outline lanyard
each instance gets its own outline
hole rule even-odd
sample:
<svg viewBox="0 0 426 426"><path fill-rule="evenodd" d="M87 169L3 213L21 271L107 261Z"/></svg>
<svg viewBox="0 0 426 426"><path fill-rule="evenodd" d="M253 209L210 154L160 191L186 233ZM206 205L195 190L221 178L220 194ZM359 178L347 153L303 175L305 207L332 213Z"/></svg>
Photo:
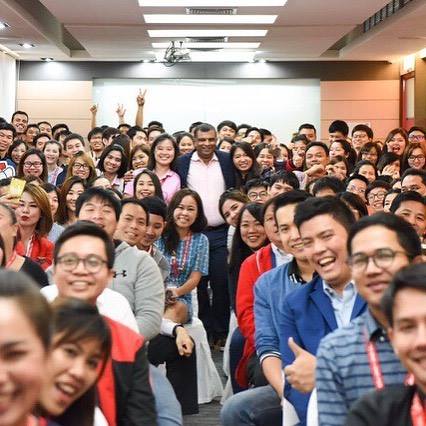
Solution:
<svg viewBox="0 0 426 426"><path fill-rule="evenodd" d="M14 250L10 258L6 264L5 267L6 269L10 268L11 264L12 265L16 258L17 254L16 250Z"/></svg>
<svg viewBox="0 0 426 426"><path fill-rule="evenodd" d="M185 268L189 255L189 251L192 238L192 234L189 234L186 240L185 239L185 244L183 252L182 261L179 268L179 263L177 258L176 253L174 253L171 259L171 271L174 277L177 278L181 272L183 272Z"/></svg>
<svg viewBox="0 0 426 426"><path fill-rule="evenodd" d="M365 345L371 374L374 386L377 390L381 390L385 387L382 370L376 346L374 342L369 339L368 332L366 328L364 329ZM404 385L410 385L414 383L414 376L408 373L404 381Z"/></svg>
<svg viewBox="0 0 426 426"><path fill-rule="evenodd" d="M426 426L426 410L421 401L419 396L417 392L416 392L413 399L410 411L411 417L412 422L413 426Z"/></svg>

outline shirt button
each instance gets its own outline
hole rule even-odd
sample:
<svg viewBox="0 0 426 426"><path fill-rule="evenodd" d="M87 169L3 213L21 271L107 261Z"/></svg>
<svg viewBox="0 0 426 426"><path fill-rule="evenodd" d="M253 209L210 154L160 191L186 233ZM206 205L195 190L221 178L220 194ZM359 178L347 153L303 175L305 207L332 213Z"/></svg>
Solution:
<svg viewBox="0 0 426 426"><path fill-rule="evenodd" d="M384 336L380 336L379 339L380 342L384 342L385 340Z"/></svg>

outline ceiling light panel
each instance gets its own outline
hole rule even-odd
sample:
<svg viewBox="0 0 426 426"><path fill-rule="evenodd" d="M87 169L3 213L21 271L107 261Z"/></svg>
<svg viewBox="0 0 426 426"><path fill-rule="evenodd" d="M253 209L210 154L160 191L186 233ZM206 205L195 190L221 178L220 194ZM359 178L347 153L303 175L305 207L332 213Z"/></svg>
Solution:
<svg viewBox="0 0 426 426"><path fill-rule="evenodd" d="M278 16L276 15L195 15L173 14L144 14L145 22L149 24L224 24L273 24Z"/></svg>
<svg viewBox="0 0 426 426"><path fill-rule="evenodd" d="M149 36L153 38L161 38L166 37L170 38L199 37L221 37L225 36L232 37L263 37L267 34L268 30L239 30L223 29L201 30L185 29L187 30L148 30Z"/></svg>
<svg viewBox="0 0 426 426"><path fill-rule="evenodd" d="M229 51L207 52L197 52L191 51L189 55L190 55L191 62L250 62L254 61L254 57L256 53L255 51L247 52L235 52ZM157 61L164 62L164 51L158 52L156 54Z"/></svg>
<svg viewBox="0 0 426 426"><path fill-rule="evenodd" d="M193 49L191 48L208 49L210 48L215 49L220 49L224 48L231 49L255 49L259 48L260 44L259 42L215 42L186 43L184 41L183 48ZM152 43L152 47L158 49L166 49L171 44L168 42L158 42L156 43Z"/></svg>
<svg viewBox="0 0 426 426"><path fill-rule="evenodd" d="M142 7L192 7L235 7L233 6L242 7L257 7L255 6L264 7L268 6L277 7L284 6L287 0L217 0L188 0L184 1L180 0L139 0L139 5Z"/></svg>

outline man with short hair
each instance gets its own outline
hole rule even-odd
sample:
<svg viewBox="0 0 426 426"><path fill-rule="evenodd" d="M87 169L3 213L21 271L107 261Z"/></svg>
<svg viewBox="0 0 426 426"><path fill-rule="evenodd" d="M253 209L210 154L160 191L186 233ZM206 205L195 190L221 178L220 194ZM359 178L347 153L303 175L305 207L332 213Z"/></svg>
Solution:
<svg viewBox="0 0 426 426"><path fill-rule="evenodd" d="M407 133L408 133L408 138L410 143L412 143L417 142L421 144L423 148L425 148L426 140L426 129L422 127L416 126L412 126L414 127L411 127Z"/></svg>
<svg viewBox="0 0 426 426"><path fill-rule="evenodd" d="M316 141L316 130L315 126L309 123L305 123L301 125L300 124L298 131L298 135L305 135L310 142Z"/></svg>
<svg viewBox="0 0 426 426"><path fill-rule="evenodd" d="M228 120L225 120L218 124L217 129L218 135L218 139L221 139L225 137L234 138L236 134L237 129L237 125L232 121Z"/></svg>
<svg viewBox="0 0 426 426"><path fill-rule="evenodd" d="M26 129L25 134L21 135L23 139L29 146L34 147L34 139L37 135L41 133L37 124L29 124Z"/></svg>
<svg viewBox="0 0 426 426"><path fill-rule="evenodd" d="M268 198L268 183L264 180L260 178L255 178L249 180L244 187L244 191L247 195L248 199L252 202L255 202L261 204L265 203Z"/></svg>
<svg viewBox="0 0 426 426"><path fill-rule="evenodd" d="M67 174L68 166L69 161L80 151L85 151L85 147L84 140L82 136L76 133L71 133L65 137L63 141L63 151L62 149L63 159L64 163L62 172L58 176L56 182L57 185L61 185L64 181Z"/></svg>
<svg viewBox="0 0 426 426"><path fill-rule="evenodd" d="M145 132L142 127L138 126L132 126L127 133L127 136L131 139L130 144L130 149L132 150L137 146L148 146L148 141L147 136Z"/></svg>
<svg viewBox="0 0 426 426"><path fill-rule="evenodd" d="M329 150L326 144L319 142L311 142L306 146L305 155L305 162L306 168L304 172L307 177L308 181L314 180L318 178L326 175L326 167L329 162Z"/></svg>
<svg viewBox="0 0 426 426"><path fill-rule="evenodd" d="M381 179L377 179L369 184L365 193L365 196L369 206L372 211L375 212L384 211L384 202L386 195L391 189L391 185L387 182Z"/></svg>
<svg viewBox="0 0 426 426"><path fill-rule="evenodd" d="M313 185L312 192L315 197L334 196L339 193L345 191L345 186L341 180L336 177L332 176L325 176L315 181Z"/></svg>
<svg viewBox="0 0 426 426"><path fill-rule="evenodd" d="M410 168L405 171L401 178L401 192L412 191L417 191L421 196L426 196L426 171L421 169L416 169Z"/></svg>
<svg viewBox="0 0 426 426"><path fill-rule="evenodd" d="M177 171L181 179L182 187L187 187L194 190L200 195L209 227L204 232L209 240L209 277L203 277L198 287L199 318L203 321L205 328L217 345L222 345L227 335L230 310L229 305L228 282L226 270L223 266L227 264L227 249L226 245L228 228L219 211L218 204L221 194L227 189L235 186L235 175L232 161L228 153L216 150L217 135L216 130L211 124L203 123L196 127L194 131L194 138L195 151L184 155L177 159ZM212 290L212 304L210 307L210 300L207 288L208 281Z"/></svg>
<svg viewBox="0 0 426 426"><path fill-rule="evenodd" d="M418 236L422 239L426 229L426 202L425 198L415 191L407 191L397 195L391 204L390 211L396 215L402 218L412 225Z"/></svg>
<svg viewBox="0 0 426 426"><path fill-rule="evenodd" d="M372 142L374 136L373 131L369 126L363 124L359 124L353 127L351 134L352 136L352 142L351 144L357 155L359 154L363 146L368 142Z"/></svg>
<svg viewBox="0 0 426 426"><path fill-rule="evenodd" d="M24 134L26 130L28 124L29 118L27 113L19 110L14 112L12 116L11 123L14 127L16 132L16 136L20 136Z"/></svg>
<svg viewBox="0 0 426 426"><path fill-rule="evenodd" d="M157 425L155 404L149 380L149 373L144 338L125 326L106 316L112 335L112 363L107 363L106 368L97 385L99 396L99 405L109 424L120 426L143 423L149 425ZM68 227L57 240L54 252L53 279L57 286L59 296L66 297L75 297L86 301L92 304L96 304L98 298L105 289L113 276L114 252L114 245L105 231L91 223L80 222Z"/></svg>
<svg viewBox="0 0 426 426"><path fill-rule="evenodd" d="M285 171L281 171L273 174L269 181L268 194L271 198L283 193L292 191L299 188L300 184L298 179L294 172Z"/></svg>
<svg viewBox="0 0 426 426"><path fill-rule="evenodd" d="M8 150L12 144L14 139L16 135L16 131L14 126L8 123L2 123L4 124L0 124L0 160L6 160Z"/></svg>
<svg viewBox="0 0 426 426"><path fill-rule="evenodd" d="M40 133L44 133L48 134L51 139L52 137L52 127L50 123L46 121L41 121L37 123L37 125L40 131Z"/></svg>
<svg viewBox="0 0 426 426"><path fill-rule="evenodd" d="M349 409L358 398L374 388L402 383L406 375L405 369L401 366L392 349L386 333L387 321L379 303L393 276L398 270L412 262L420 260L421 250L420 241L412 228L403 220L389 213L378 213L372 216L363 217L351 229L348 240L352 277L360 294L368 304L368 310L346 327L336 330L322 339L318 350L317 359L316 382L318 402L319 423L324 426L343 425ZM372 353L377 355L374 359Z"/></svg>
<svg viewBox="0 0 426 426"><path fill-rule="evenodd" d="M116 136L120 135L120 133L117 128L109 127L107 127L103 132L102 137L102 141L105 147L111 145L112 141Z"/></svg>
<svg viewBox="0 0 426 426"><path fill-rule="evenodd" d="M330 125L328 130L329 134L329 142L330 144L336 140L339 139L347 139L349 132L349 128L346 122L342 120L334 120Z"/></svg>
<svg viewBox="0 0 426 426"><path fill-rule="evenodd" d="M352 174L346 181L346 191L356 194L358 196L365 202L367 201L365 195L367 188L369 184L368 179L362 175L358 174Z"/></svg>
<svg viewBox="0 0 426 426"><path fill-rule="evenodd" d="M344 202L334 197L314 197L297 204L294 221L299 230L305 253L311 265L319 275L309 283L288 294L280 304L279 326L280 332L280 351L286 379L284 391L284 396L295 408L302 426L306 424L306 413L310 393L315 387L316 354L321 338L338 328L348 325L350 321L364 312L366 304L357 293L355 285L351 280L351 273L348 263L348 255L346 244L350 228L356 222L353 214Z"/></svg>
<svg viewBox="0 0 426 426"><path fill-rule="evenodd" d="M426 391L426 379L424 362L426 342L426 266L424 262L406 267L396 274L384 296L381 303L393 348L399 359L411 375L408 386L400 382L394 386L389 386L366 395L355 403L346 420L346 426L376 426L379 419L380 424L396 426L417 425L424 424L425 415L424 398Z"/></svg>
<svg viewBox="0 0 426 426"><path fill-rule="evenodd" d="M99 127L95 127L88 133L87 138L90 149L90 153L96 167L105 147L102 140L102 136L103 130Z"/></svg>

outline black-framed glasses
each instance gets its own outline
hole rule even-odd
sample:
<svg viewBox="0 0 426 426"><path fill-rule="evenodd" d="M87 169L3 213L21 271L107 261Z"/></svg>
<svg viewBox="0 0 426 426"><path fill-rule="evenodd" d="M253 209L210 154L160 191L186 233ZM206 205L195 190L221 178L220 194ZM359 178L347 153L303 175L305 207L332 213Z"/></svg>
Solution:
<svg viewBox="0 0 426 426"><path fill-rule="evenodd" d="M88 164L82 163L74 163L73 168L77 169L78 170L82 169L86 170L90 169L90 166Z"/></svg>
<svg viewBox="0 0 426 426"><path fill-rule="evenodd" d="M376 194L372 193L369 193L368 197L368 201L369 200L373 201L377 199L377 200L381 201L385 198L386 194L386 192L380 192Z"/></svg>
<svg viewBox="0 0 426 426"><path fill-rule="evenodd" d="M349 263L353 270L360 272L365 270L368 264L371 258L376 267L381 269L385 269L389 268L392 264L395 258L399 253L408 257L407 253L403 251L396 251L389 248L383 248L375 251L372 255L368 255L364 253L358 253L351 256L349 260Z"/></svg>
<svg viewBox="0 0 426 426"><path fill-rule="evenodd" d="M80 262L82 262L86 270L90 273L98 273L101 269L104 264L108 263L100 257L96 255L90 255L84 258L79 257L74 253L70 253L62 256L58 257L56 263L61 265L65 272L71 272L76 269Z"/></svg>

